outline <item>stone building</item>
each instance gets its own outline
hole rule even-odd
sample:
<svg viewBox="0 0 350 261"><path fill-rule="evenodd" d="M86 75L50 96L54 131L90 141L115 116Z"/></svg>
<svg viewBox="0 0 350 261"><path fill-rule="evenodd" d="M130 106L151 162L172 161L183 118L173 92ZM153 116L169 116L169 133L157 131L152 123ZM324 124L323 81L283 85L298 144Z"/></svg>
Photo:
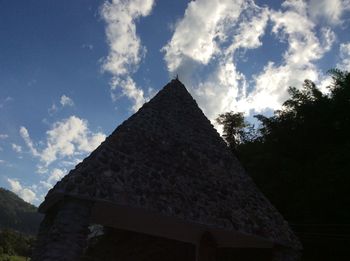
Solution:
<svg viewBox="0 0 350 261"><path fill-rule="evenodd" d="M218 256L226 260L223 256L233 256L232 260L249 260L234 258L236 253L256 253L254 260L297 260L302 247L285 220L257 188L220 136L200 109L185 87L178 79L174 79L136 113L118 127L103 143L51 189L38 210L46 215L40 227L37 246L32 261L57 260L81 260L86 251L89 224L99 224L113 229L121 234L130 233L128 248L133 248L136 241L147 248L150 241L167 245L162 250L168 258L154 258L146 255L129 258L125 255L111 260L219 260ZM174 257L182 251L189 252L186 257ZM119 244L109 242L117 250Z"/></svg>

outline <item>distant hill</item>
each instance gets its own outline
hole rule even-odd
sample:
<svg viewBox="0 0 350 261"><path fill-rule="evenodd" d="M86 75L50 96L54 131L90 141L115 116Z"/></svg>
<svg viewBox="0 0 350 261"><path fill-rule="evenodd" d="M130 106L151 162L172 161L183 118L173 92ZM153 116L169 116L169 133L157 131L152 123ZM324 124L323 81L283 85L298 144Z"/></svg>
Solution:
<svg viewBox="0 0 350 261"><path fill-rule="evenodd" d="M37 208L34 206L26 202L12 192L3 188L0 188L0 230L7 228L20 232L25 234L36 235L41 221L43 216L37 212Z"/></svg>

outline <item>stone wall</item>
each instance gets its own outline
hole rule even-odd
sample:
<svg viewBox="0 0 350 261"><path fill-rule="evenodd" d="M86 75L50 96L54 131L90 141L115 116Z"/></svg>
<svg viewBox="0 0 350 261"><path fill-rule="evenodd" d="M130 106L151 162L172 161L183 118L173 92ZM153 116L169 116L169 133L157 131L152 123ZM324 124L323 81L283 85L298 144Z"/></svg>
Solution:
<svg viewBox="0 0 350 261"><path fill-rule="evenodd" d="M73 199L65 199L55 206L52 207L43 220L39 230L38 239L33 256L32 261L70 261L79 260L86 246L88 232L88 228L90 216L91 203L90 202Z"/></svg>

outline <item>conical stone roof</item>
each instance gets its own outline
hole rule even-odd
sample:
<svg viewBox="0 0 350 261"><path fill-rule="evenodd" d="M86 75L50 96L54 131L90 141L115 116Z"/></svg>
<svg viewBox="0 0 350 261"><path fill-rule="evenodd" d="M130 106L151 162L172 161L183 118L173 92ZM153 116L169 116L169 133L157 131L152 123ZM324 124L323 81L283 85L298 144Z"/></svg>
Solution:
<svg viewBox="0 0 350 261"><path fill-rule="evenodd" d="M188 222L261 237L276 243L299 249L299 243L285 220L257 188L220 136L200 109L183 84L177 80L172 80L150 101L117 128L102 144L50 190L39 210L45 213L61 195L66 195L96 201L106 201L119 205L142 209L163 215L175 217Z"/></svg>

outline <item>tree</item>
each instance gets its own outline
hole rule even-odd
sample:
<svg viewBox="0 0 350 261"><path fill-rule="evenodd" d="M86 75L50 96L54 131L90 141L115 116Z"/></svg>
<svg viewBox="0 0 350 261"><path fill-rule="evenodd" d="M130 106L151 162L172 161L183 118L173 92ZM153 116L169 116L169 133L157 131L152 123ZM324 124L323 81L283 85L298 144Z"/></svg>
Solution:
<svg viewBox="0 0 350 261"><path fill-rule="evenodd" d="M218 124L223 125L223 136L231 150L235 151L238 145L250 139L251 132L252 126L245 121L244 116L242 112L236 112L231 111L226 113L220 114L216 120Z"/></svg>
<svg viewBox="0 0 350 261"><path fill-rule="evenodd" d="M18 232L8 229L4 229L4 230L0 232L0 255L5 254L10 256L15 255L26 256L30 256L34 241L34 237L22 234Z"/></svg>
<svg viewBox="0 0 350 261"><path fill-rule="evenodd" d="M259 115L255 116L261 124L257 131L261 134L251 139L244 139L247 124L245 122L242 114L233 112L221 114L218 119L218 123L223 125L224 137L230 146L234 148L236 153L247 170L264 193L288 220L294 223L346 223L350 218L350 212L347 207L350 203L350 198L347 191L350 184L350 177L348 173L350 168L350 73L332 69L330 73L333 79L328 95L323 94L311 80L305 80L302 88L298 89L294 87L289 88L290 98L284 102L282 109L276 112L270 117Z"/></svg>
<svg viewBox="0 0 350 261"><path fill-rule="evenodd" d="M323 94L312 81L306 80L300 89L289 87L290 98L284 102L282 109L275 112L273 116L255 115L260 123L258 131L261 135L236 144L235 152L255 182L262 191L291 224L303 224L294 227L304 246L304 260L341 260L348 252L348 225L350 218L350 200L349 191L350 184L350 73L334 69L330 71L333 80L330 86L328 95ZM218 123L224 125L224 132L238 126L235 118L226 117ZM244 123L244 118L239 120Z"/></svg>

